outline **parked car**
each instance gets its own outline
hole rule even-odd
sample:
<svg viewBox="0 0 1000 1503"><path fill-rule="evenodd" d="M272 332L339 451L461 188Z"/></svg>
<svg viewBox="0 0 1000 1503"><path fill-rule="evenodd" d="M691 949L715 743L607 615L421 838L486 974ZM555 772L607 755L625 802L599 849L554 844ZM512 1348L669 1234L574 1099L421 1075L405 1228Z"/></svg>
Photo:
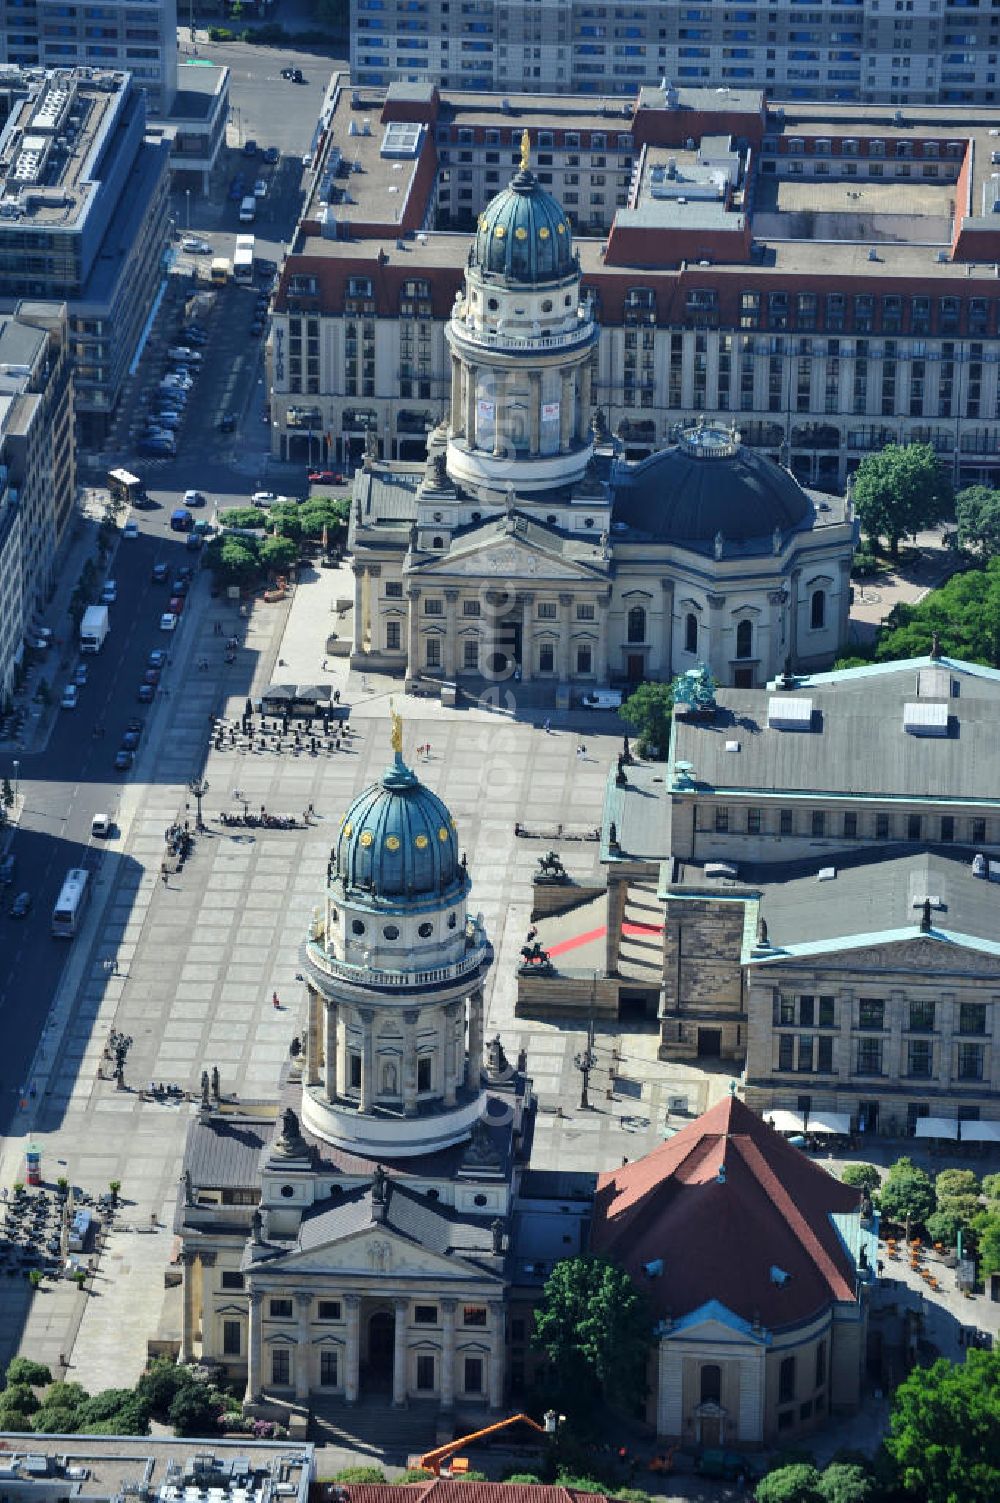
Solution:
<svg viewBox="0 0 1000 1503"><path fill-rule="evenodd" d="M162 669L166 664L168 657L166 650L160 649L152 649L148 655L147 661L148 667L153 668Z"/></svg>
<svg viewBox="0 0 1000 1503"><path fill-rule="evenodd" d="M167 352L169 359L178 362L199 364L203 358L200 352L185 345L177 345L169 348Z"/></svg>
<svg viewBox="0 0 1000 1503"><path fill-rule="evenodd" d="M212 247L209 242L199 236L186 234L181 238L181 247L185 252L202 255L211 253Z"/></svg>
<svg viewBox="0 0 1000 1503"><path fill-rule="evenodd" d="M133 766L134 760L134 753L133 751L123 747L116 753L113 766L116 771L127 771Z"/></svg>
<svg viewBox="0 0 1000 1503"><path fill-rule="evenodd" d="M251 497L251 506L259 508L268 508L276 502L277 497L274 493L262 491L254 493Z"/></svg>
<svg viewBox="0 0 1000 1503"><path fill-rule="evenodd" d="M137 694L138 702L147 704L152 702L155 694L154 687L144 683L139 686Z"/></svg>
<svg viewBox="0 0 1000 1503"><path fill-rule="evenodd" d="M198 325L190 325L185 327L180 331L183 338L187 340L192 346L204 345L208 340L208 333Z"/></svg>
<svg viewBox="0 0 1000 1503"><path fill-rule="evenodd" d="M266 148L263 153L263 160L270 165L274 165L279 161L280 155L278 148L272 145Z"/></svg>
<svg viewBox="0 0 1000 1503"><path fill-rule="evenodd" d="M64 687L60 703L62 709L75 709L78 703L79 689L75 683L69 683Z"/></svg>
<svg viewBox="0 0 1000 1503"><path fill-rule="evenodd" d="M150 437L141 440L137 446L139 453L148 455L173 457L176 453L176 445L166 438Z"/></svg>
<svg viewBox="0 0 1000 1503"><path fill-rule="evenodd" d="M175 617L179 617L183 612L185 600L183 595L176 595L171 597L168 603L168 612L173 614Z"/></svg>
<svg viewBox="0 0 1000 1503"><path fill-rule="evenodd" d="M117 602L117 582L113 579L107 579L103 585L101 595L101 603L106 604L111 604Z"/></svg>
<svg viewBox="0 0 1000 1503"><path fill-rule="evenodd" d="M193 531L187 537L185 544L187 551L192 552L198 551L203 546L204 538L203 534Z"/></svg>
<svg viewBox="0 0 1000 1503"><path fill-rule="evenodd" d="M176 432L181 427L183 420L183 413L172 410L165 410L157 413L156 418L158 425L168 432Z"/></svg>
<svg viewBox="0 0 1000 1503"><path fill-rule="evenodd" d="M244 144L243 152L246 157L256 157L258 150L258 145L256 139L250 138Z"/></svg>
<svg viewBox="0 0 1000 1503"><path fill-rule="evenodd" d="M123 539L137 539L139 536L139 527L136 521L129 519L126 523L123 529Z"/></svg>
<svg viewBox="0 0 1000 1503"><path fill-rule="evenodd" d="M73 681L79 687L86 685L88 677L88 668L86 664L80 662L74 670Z"/></svg>
<svg viewBox="0 0 1000 1503"><path fill-rule="evenodd" d="M16 868L16 858L13 853L9 853L0 859L0 886L9 886L13 880Z"/></svg>
<svg viewBox="0 0 1000 1503"><path fill-rule="evenodd" d="M168 565L162 561L157 561L153 563L152 574L153 582L162 583L168 579L169 570Z"/></svg>
<svg viewBox="0 0 1000 1503"><path fill-rule="evenodd" d="M22 919L26 917L30 911L32 904L32 898L30 892L26 891L22 891L15 898L11 906L10 911L11 917L18 919Z"/></svg>
<svg viewBox="0 0 1000 1503"><path fill-rule="evenodd" d="M329 470L309 470L307 477L310 484L327 484L342 485L344 482L343 474Z"/></svg>
<svg viewBox="0 0 1000 1503"><path fill-rule="evenodd" d="M190 489L184 492L183 505L196 508L205 506L205 498L203 494L197 490Z"/></svg>
<svg viewBox="0 0 1000 1503"><path fill-rule="evenodd" d="M121 749L133 752L138 749L141 738L141 733L136 730L128 730L122 734Z"/></svg>
<svg viewBox="0 0 1000 1503"><path fill-rule="evenodd" d="M159 625L161 631L168 632L173 632L176 628L178 619L177 615L172 612L166 612L161 615Z"/></svg>
<svg viewBox="0 0 1000 1503"><path fill-rule="evenodd" d="M161 675L161 669L152 667L144 671L144 683L154 686L158 685Z"/></svg>
<svg viewBox="0 0 1000 1503"><path fill-rule="evenodd" d="M236 426L236 414L228 413L221 418L219 424L219 432L226 434L235 432Z"/></svg>
<svg viewBox="0 0 1000 1503"><path fill-rule="evenodd" d="M263 278L269 278L274 276L277 271L277 263L270 259L258 256L255 260L255 268L257 275Z"/></svg>
<svg viewBox="0 0 1000 1503"><path fill-rule="evenodd" d="M250 326L250 333L252 337L258 337L263 333L265 326L265 320L256 315Z"/></svg>

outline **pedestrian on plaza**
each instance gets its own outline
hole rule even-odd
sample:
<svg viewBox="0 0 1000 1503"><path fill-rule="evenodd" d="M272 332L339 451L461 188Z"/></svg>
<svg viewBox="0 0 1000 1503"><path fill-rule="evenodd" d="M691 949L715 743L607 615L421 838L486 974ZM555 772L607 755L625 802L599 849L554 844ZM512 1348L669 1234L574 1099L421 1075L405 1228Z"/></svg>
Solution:
<svg viewBox="0 0 1000 1503"><path fill-rule="evenodd" d="M546 734L551 734L551 722L549 718L546 718L543 724L543 729Z"/></svg>
<svg viewBox="0 0 1000 1503"><path fill-rule="evenodd" d="M311 818L314 814L314 806L312 802L309 802L307 809L308 814Z"/></svg>
<svg viewBox="0 0 1000 1503"><path fill-rule="evenodd" d="M281 1006L277 993L275 990L272 995L272 1005L275 1010L280 1010Z"/></svg>
<svg viewBox="0 0 1000 1503"><path fill-rule="evenodd" d="M431 756L431 746L429 742L424 745L425 761L429 761Z"/></svg>

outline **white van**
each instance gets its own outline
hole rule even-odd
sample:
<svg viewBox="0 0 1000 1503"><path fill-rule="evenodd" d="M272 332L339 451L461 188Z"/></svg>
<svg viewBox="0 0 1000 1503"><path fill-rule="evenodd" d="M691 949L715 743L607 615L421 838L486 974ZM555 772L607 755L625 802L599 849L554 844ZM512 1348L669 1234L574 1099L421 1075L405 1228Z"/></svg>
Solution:
<svg viewBox="0 0 1000 1503"><path fill-rule="evenodd" d="M255 196L251 194L242 199L239 212L239 219L241 223L251 223L255 220L257 207L257 201Z"/></svg>
<svg viewBox="0 0 1000 1503"><path fill-rule="evenodd" d="M91 835L95 838L108 838L112 835L114 828L114 823L111 817L102 813L93 815L91 827Z"/></svg>

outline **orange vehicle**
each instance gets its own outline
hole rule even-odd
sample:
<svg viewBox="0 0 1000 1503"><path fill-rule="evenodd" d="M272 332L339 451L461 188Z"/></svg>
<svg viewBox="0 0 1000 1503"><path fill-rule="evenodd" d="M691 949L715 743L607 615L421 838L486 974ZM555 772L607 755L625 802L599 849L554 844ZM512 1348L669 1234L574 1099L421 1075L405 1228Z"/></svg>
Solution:
<svg viewBox="0 0 1000 1503"><path fill-rule="evenodd" d="M457 1471L468 1470L468 1460L455 1456L457 1452L467 1445L519 1423L526 1424L541 1435L554 1434L557 1416L546 1415L546 1425L541 1425L525 1413L518 1413L434 1449L421 1455L417 1464L420 1468L430 1471L436 1476L440 1476L441 1466L454 1457L453 1467Z"/></svg>

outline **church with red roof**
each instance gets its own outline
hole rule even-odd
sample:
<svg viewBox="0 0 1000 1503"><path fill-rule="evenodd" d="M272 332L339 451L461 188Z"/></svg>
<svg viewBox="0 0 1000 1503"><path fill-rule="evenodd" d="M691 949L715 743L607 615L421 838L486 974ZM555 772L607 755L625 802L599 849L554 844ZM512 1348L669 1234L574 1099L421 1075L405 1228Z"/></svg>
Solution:
<svg viewBox="0 0 1000 1503"><path fill-rule="evenodd" d="M658 1334L650 1371L649 1418L660 1435L703 1446L769 1444L815 1429L833 1413L850 1411L859 1401L866 1328L865 1282L871 1257L860 1214L860 1195L784 1139L736 1097L731 1095L642 1159L598 1176L589 1250L621 1264L647 1296Z"/></svg>

